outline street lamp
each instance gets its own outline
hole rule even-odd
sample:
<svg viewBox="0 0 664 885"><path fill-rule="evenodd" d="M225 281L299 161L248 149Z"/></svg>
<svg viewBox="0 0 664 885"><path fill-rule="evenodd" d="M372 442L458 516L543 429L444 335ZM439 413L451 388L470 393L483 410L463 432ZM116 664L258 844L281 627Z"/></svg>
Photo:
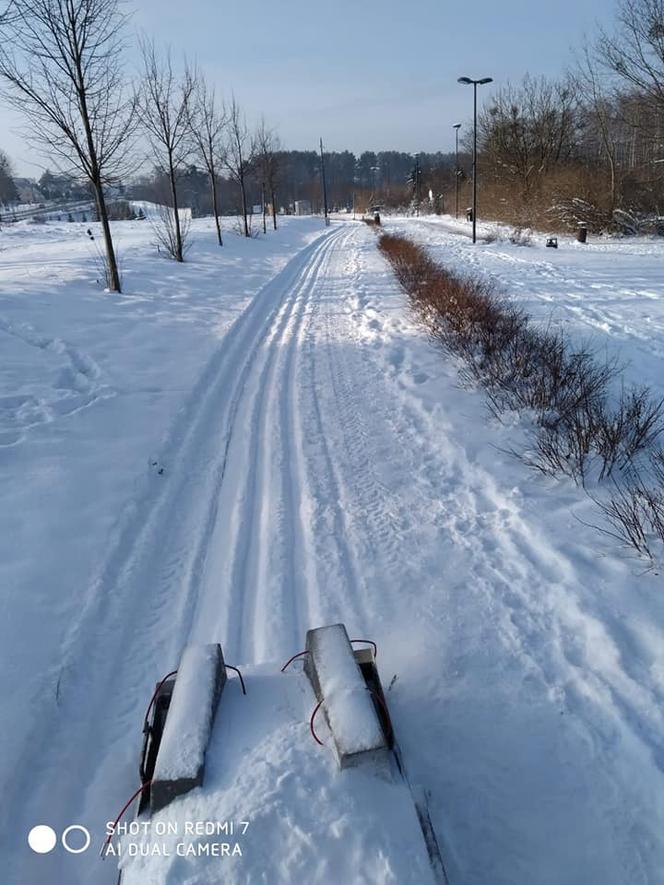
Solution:
<svg viewBox="0 0 664 885"><path fill-rule="evenodd" d="M376 195L377 187L377 174L380 170L380 166L376 165L369 167L372 174L372 198L375 204L377 201L377 193Z"/></svg>
<svg viewBox="0 0 664 885"><path fill-rule="evenodd" d="M459 197L459 130L462 124L454 124L453 128L455 129L455 218L458 219Z"/></svg>
<svg viewBox="0 0 664 885"><path fill-rule="evenodd" d="M324 156L322 137L320 139L320 150L321 172L323 195L324 212L325 226L329 226L330 222L328 212L327 193Z"/></svg>
<svg viewBox="0 0 664 885"><path fill-rule="evenodd" d="M476 243L477 194L477 86L488 84L494 80L489 77L474 80L467 77L459 77L458 82L464 85L473 85L474 99L474 103L473 118L474 122L473 129L473 187L472 210L472 242Z"/></svg>

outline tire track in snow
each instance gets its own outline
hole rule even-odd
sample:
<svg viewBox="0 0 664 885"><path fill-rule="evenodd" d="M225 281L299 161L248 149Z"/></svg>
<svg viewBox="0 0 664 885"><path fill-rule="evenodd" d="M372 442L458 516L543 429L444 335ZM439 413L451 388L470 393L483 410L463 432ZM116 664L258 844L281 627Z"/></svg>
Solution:
<svg viewBox="0 0 664 885"><path fill-rule="evenodd" d="M380 394L385 386L361 347L338 344L349 336L342 331L337 300L323 316L323 339L328 371L328 387L332 393L332 405L321 411L325 415L336 415L346 457L339 464L339 482L346 501L351 502L346 519L348 526L347 534L356 539L355 557L365 563L362 576L357 571L362 602L366 612L385 611L385 600L381 592L380 572L387 577L399 572L402 565L401 544L403 537L403 527L397 510L390 507L394 494L377 474L376 465L381 460L377 457L376 442L390 427L389 414L384 413L383 404L391 401ZM362 269L356 254L351 253L346 262L345 279L356 280ZM376 571L371 580L366 579L366 563L371 563ZM328 423L327 432L333 432Z"/></svg>
<svg viewBox="0 0 664 885"><path fill-rule="evenodd" d="M327 314L323 314L321 300L317 299L313 303L304 337L307 367L300 382L309 399L309 423L306 428L309 459L309 510L317 520L316 540L320 549L316 557L317 569L316 582L319 592L309 597L310 609L316 612L316 622L321 623L344 619L351 629L363 629L370 621L355 551L350 540L352 536L343 502L346 495L329 441L329 435L324 424L320 393L323 380L316 360L325 354L325 369L329 372L329 330ZM354 233L350 230L331 251L345 252ZM333 595L327 592L327 583L331 580L336 581ZM342 435L344 453L348 455L346 435ZM326 344L321 348L321 333ZM319 453L313 451L317 444Z"/></svg>
<svg viewBox="0 0 664 885"><path fill-rule="evenodd" d="M292 516L283 542L293 589L293 624L299 624L299 632L292 637L293 650L301 643L304 633L303 629L319 625L321 590L316 564L318 559L316 541L322 527L315 520L307 519L313 512L321 481L327 472L333 477L333 465L329 456L326 464L327 470L319 471L309 458L309 446L315 442L324 447L327 445L322 425L319 420L312 430L310 422L311 414L310 404L305 402L304 393L308 388L317 393L313 359L304 362L303 354L311 355L315 342L313 335L314 324L323 291L330 289L329 269L334 257L347 245L349 234L345 232L330 244L307 290L307 297L285 361L285 396L282 400L279 436L281 440L291 439L292 463L287 448L282 447L283 482L284 500ZM340 527L340 534L334 534L335 542L339 548L346 544L345 533ZM316 286L321 278L325 278L325 286Z"/></svg>

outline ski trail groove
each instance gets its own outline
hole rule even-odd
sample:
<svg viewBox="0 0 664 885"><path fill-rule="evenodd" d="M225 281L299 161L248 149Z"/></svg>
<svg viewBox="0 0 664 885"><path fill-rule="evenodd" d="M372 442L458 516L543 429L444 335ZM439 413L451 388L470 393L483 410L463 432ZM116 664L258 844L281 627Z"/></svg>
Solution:
<svg viewBox="0 0 664 885"><path fill-rule="evenodd" d="M286 560L300 543L301 531L293 528L294 515L293 480L290 476L290 448L293 436L289 387L293 384L289 368L298 344L303 315L319 275L323 258L329 248L328 239L291 286L271 334L265 340L260 358L252 365L238 419L234 423L234 436L229 454L232 475L241 478L226 485L222 493L222 511L231 517L219 523L214 540L215 555L208 569L202 609L198 614L198 627L191 635L199 639L216 624L217 633L224 636L230 654L245 661L281 653L291 645L303 628L297 608L300 593L298 570L288 563L281 580L280 600L274 598L268 588L268 559L272 550L283 547ZM222 621L208 604L214 598L227 604ZM276 490L275 479L281 475L286 477Z"/></svg>
<svg viewBox="0 0 664 885"><path fill-rule="evenodd" d="M317 617L320 622L347 619L350 625L363 630L370 622L365 602L366 594L362 592L355 552L349 540L352 536L343 502L349 496L342 488L340 475L331 453L327 430L324 424L319 390L322 383L320 369L317 365L316 354L324 355L326 366L329 370L329 317L321 308L321 303L318 299L313 306L308 322L306 354L308 369L304 374L305 382L303 388L309 396L311 421L308 431L308 440L311 447L318 446L324 469L310 468L310 484L316 491L313 506L324 511L331 511L323 537L326 543L333 546L334 576L339 582L335 587L336 599L331 599L328 592L319 592L311 602L317 606ZM329 580L330 563L321 556L324 565L318 569L317 581L319 588L326 588ZM348 232L336 247L339 251L346 248L353 232ZM315 334L316 325L322 326L324 345L321 349L321 336ZM343 434L342 439L348 456L347 438ZM323 521L323 514L318 514L319 521ZM343 599L343 612L339 609Z"/></svg>

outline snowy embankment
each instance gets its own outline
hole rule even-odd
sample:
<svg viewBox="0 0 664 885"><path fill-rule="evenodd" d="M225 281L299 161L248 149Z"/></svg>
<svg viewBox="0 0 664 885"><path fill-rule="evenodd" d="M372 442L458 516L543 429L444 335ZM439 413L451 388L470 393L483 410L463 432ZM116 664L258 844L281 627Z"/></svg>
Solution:
<svg viewBox="0 0 664 885"><path fill-rule="evenodd" d="M2 732L6 845L5 881L105 885L116 880L113 862L87 854L31 856L24 840L30 825L83 823L100 845L105 826L136 787L141 719L155 681L175 667L185 642L221 642L227 662L246 667L247 697L230 680L213 727L205 785L162 812L170 821L249 821L240 857L136 859L134 882L201 885L210 882L413 883L425 882L409 798L363 770L338 772L330 747L315 744L307 727L314 697L298 670L279 675L279 665L303 647L306 628L343 621L352 637L377 640L381 676L411 783L424 785L451 885L652 885L664 876L664 655L661 577L640 574L587 527L590 503L576 488L536 476L504 452L520 431L488 420L482 392L461 390L454 365L428 343L367 226L339 223L292 258L252 301L251 295L305 240L320 232L316 222L293 220L274 241L231 241L223 257L203 243L183 268L149 256L146 234L130 223L125 243L128 296L102 296L83 280L84 251L48 225L41 242L1 253L2 314L8 321L5 391L59 406L40 421L7 420L2 477L10 493L3 516L5 700L12 731ZM465 253L458 236L447 247L463 264L484 253ZM71 385L63 389L49 360L59 360ZM74 372L69 355L75 352L80 365L98 368Z"/></svg>

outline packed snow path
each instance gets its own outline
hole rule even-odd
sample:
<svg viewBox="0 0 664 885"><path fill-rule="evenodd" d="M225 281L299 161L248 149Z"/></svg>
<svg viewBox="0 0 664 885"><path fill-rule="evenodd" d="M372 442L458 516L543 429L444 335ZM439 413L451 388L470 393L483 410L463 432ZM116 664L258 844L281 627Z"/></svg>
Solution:
<svg viewBox="0 0 664 885"><path fill-rule="evenodd" d="M368 228L343 223L310 244L258 293L227 331L180 412L158 461L164 467L126 508L64 649L55 702L38 714L8 792L13 842L5 872L9 883L102 883L113 881L113 869L93 854L37 856L16 848L34 823L83 823L98 835L135 787L141 716L155 680L174 667L186 642L221 641L228 663L271 666L301 649L307 627L344 620L350 632L379 642L379 666L386 686L397 676L388 698L410 773L431 790L430 805L452 883L540 885L655 883L664 871L664 833L662 595L647 576L638 582L627 565L610 554L600 557L597 534L575 522L574 513L587 517L586 503L574 488L553 491L497 449L513 442L509 428L490 427L480 393L459 390L454 367L432 348L411 316ZM287 861L266 872L266 853L245 841L246 865L223 868L229 882L302 881L313 857L323 856L318 882L333 881L335 852L344 852L343 806L337 786L293 777L299 741L311 741L295 704L288 747L260 743L261 713L255 711L247 740L249 762L268 761L258 774L224 773L238 820L243 818L242 791L256 790L263 813L292 814ZM351 848L363 882L417 882L415 869L391 864L389 818L377 786L375 818L359 817ZM301 790L321 791L330 814L322 823L292 810L307 808ZM253 837L269 839L270 814ZM306 757L327 751L307 745Z"/></svg>

